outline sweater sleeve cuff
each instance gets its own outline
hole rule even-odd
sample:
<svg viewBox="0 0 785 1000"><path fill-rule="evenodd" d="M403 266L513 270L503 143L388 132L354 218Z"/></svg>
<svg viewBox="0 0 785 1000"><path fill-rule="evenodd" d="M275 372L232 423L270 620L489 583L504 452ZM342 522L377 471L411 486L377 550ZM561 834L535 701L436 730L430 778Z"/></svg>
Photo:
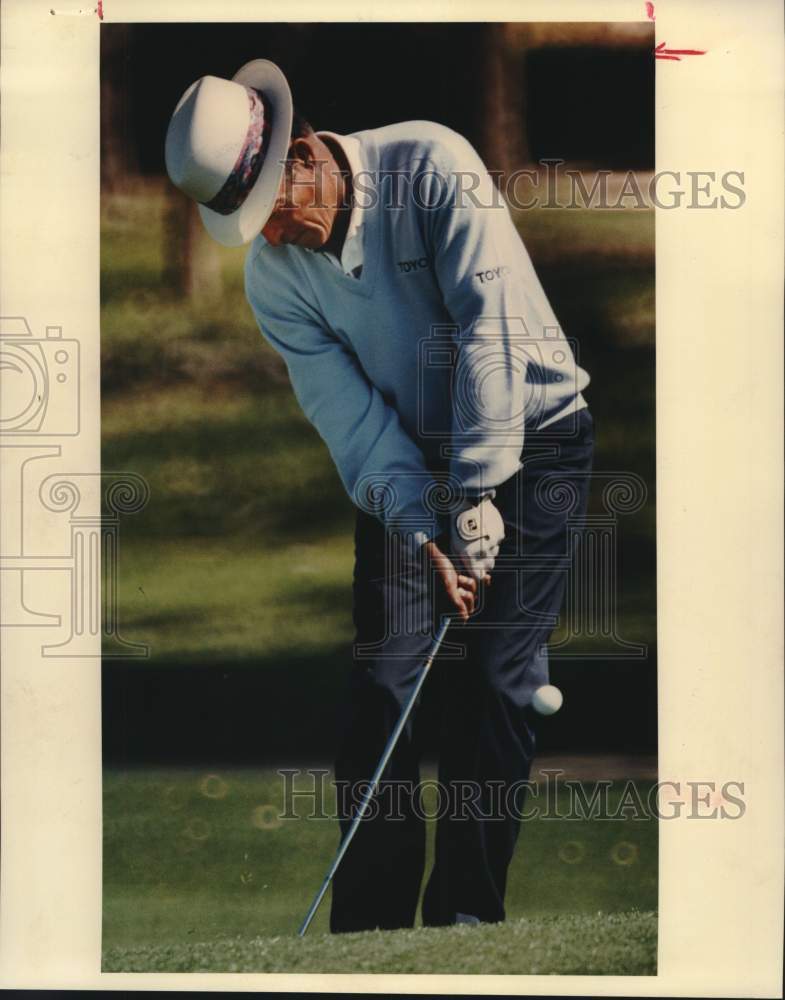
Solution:
<svg viewBox="0 0 785 1000"><path fill-rule="evenodd" d="M496 493L495 489L489 488L480 489L478 488L464 488L464 495L467 500L473 504L479 504L482 499L489 497L492 501L495 497Z"/></svg>

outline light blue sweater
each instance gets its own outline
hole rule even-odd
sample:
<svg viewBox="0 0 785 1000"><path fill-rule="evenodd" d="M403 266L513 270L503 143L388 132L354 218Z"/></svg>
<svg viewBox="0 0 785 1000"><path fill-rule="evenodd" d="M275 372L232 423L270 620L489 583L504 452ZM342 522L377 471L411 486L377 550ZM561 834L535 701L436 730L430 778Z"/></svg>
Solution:
<svg viewBox="0 0 785 1000"><path fill-rule="evenodd" d="M323 255L291 245L272 248L260 234L248 250L245 272L246 294L263 334L284 359L300 405L327 445L347 491L356 504L376 511L389 527L408 532L417 544L439 532L433 505L434 469L448 467L452 482L472 491L497 486L518 471L526 429L543 426L585 405L581 392L590 378L575 362L508 211L478 155L466 140L448 128L429 122L408 122L355 134L364 168L354 179L354 195L363 203L363 265L359 279L345 274ZM369 506L372 496L383 503Z"/></svg>

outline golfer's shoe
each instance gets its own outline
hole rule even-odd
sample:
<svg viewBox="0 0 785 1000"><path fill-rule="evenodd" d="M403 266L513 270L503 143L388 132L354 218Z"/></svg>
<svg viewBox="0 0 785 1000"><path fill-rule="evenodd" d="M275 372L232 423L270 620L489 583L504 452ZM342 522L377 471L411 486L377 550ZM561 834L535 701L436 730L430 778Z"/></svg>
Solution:
<svg viewBox="0 0 785 1000"><path fill-rule="evenodd" d="M455 916L455 924L479 925L481 921L477 916L457 912Z"/></svg>

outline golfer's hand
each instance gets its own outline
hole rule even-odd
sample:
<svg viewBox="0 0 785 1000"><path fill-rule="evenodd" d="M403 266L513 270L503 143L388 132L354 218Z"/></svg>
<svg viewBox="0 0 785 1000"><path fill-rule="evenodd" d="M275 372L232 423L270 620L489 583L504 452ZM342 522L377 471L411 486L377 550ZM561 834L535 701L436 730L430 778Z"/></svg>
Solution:
<svg viewBox="0 0 785 1000"><path fill-rule="evenodd" d="M500 512L493 503L490 495L486 495L476 504L468 503L452 518L450 541L450 551L463 571L479 581L484 582L493 568L505 534L504 522Z"/></svg>
<svg viewBox="0 0 785 1000"><path fill-rule="evenodd" d="M451 560L438 546L434 540L424 543L423 550L430 565L435 570L442 587L442 596L445 600L451 612L457 612L463 621L467 620L474 611L475 607L477 588L477 581L474 577L459 573ZM483 582L490 583L490 578L487 574Z"/></svg>

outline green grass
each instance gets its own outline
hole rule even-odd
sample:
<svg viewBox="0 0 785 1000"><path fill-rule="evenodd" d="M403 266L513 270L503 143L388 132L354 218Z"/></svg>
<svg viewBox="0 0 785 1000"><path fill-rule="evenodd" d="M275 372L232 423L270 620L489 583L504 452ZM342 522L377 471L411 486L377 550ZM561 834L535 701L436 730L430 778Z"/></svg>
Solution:
<svg viewBox="0 0 785 1000"><path fill-rule="evenodd" d="M257 665L262 654L267 661L322 655L338 647L348 647L352 634L351 611L351 545L349 539L340 535L322 538L319 543L296 542L267 551L261 541L249 546L236 540L170 541L156 539L155 546L134 541L123 548L120 594L122 632L127 639L148 644L154 659L181 662L247 660Z"/></svg>
<svg viewBox="0 0 785 1000"><path fill-rule="evenodd" d="M430 957L445 971L486 971L485 960L497 963L497 971L565 971L559 963L572 963L572 971L623 971L651 972L657 887L657 823L631 815L602 821L561 819L569 807L562 788L555 808L523 823L520 841L509 875L507 906L511 928L483 928L473 940L483 947L463 957L453 951L451 935L462 931L388 935L393 952L379 942L379 935L353 935L349 945L318 943L327 930L328 900L318 912L307 947L298 949L293 937L337 847L337 825L333 819L306 819L310 799L295 800L296 819L282 819L283 781L274 771L185 769L106 770L104 777L104 971L202 969L224 971L232 967L260 971L354 971L378 963L374 971L426 971ZM334 800L327 775L323 800L328 817ZM298 790L312 790L314 780L302 773L296 780ZM611 810L618 803L622 785L616 783L610 794ZM532 939L531 947L515 958L521 936ZM559 946L560 928L572 928L570 940ZM508 961L525 963L521 968L502 968ZM429 821L428 855L430 859L433 830ZM433 803L426 794L426 813L433 812ZM640 782L639 791L644 798L649 786ZM630 918L633 909L650 915ZM623 930L628 919L637 932ZM525 928L539 928L533 938Z"/></svg>
<svg viewBox="0 0 785 1000"><path fill-rule="evenodd" d="M496 926L436 928L362 933L336 936L320 935L301 940L288 938L236 937L185 944L114 948L105 954L103 971L152 972L346 973L509 975L656 975L657 918L655 913L633 911L625 914L561 915L520 919Z"/></svg>
<svg viewBox="0 0 785 1000"><path fill-rule="evenodd" d="M654 243L654 210L619 210L548 208L513 211L513 218L533 258L540 264L550 264L578 259L583 266L592 269L605 266L612 261L622 264L628 272L633 268L650 265Z"/></svg>
<svg viewBox="0 0 785 1000"><path fill-rule="evenodd" d="M188 384L138 393L128 392L106 399L101 426L106 469L132 469L146 478L151 488L151 502L147 510L127 521L126 536L173 538L235 537L262 541L272 550L296 538L321 537L335 528L345 532L351 524L352 506L343 491L330 457L315 431L305 421L289 389L256 393L217 387L208 390ZM316 501L319 505L319 519L311 517Z"/></svg>

